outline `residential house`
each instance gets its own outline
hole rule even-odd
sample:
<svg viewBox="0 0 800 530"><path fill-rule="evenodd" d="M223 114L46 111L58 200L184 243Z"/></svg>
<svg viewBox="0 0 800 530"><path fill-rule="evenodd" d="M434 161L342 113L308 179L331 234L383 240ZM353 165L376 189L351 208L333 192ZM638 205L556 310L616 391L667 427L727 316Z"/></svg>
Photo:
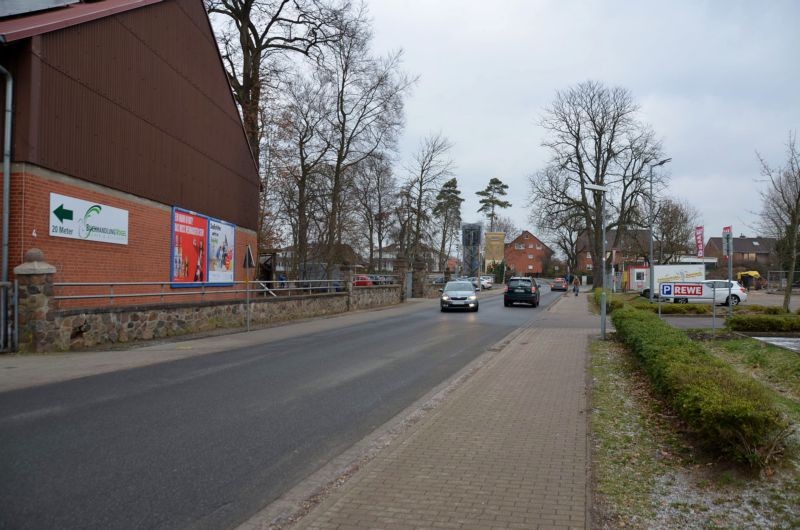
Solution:
<svg viewBox="0 0 800 530"><path fill-rule="evenodd" d="M733 267L739 266L753 269L764 268L777 267L777 257L775 250L777 241L773 238L763 237L748 237L742 235L732 238L733 246ZM722 237L710 237L705 247L705 257L717 257L720 266L727 266L727 259L723 255Z"/></svg>
<svg viewBox="0 0 800 530"><path fill-rule="evenodd" d="M542 274L547 269L547 265L555 252L530 232L524 229L515 239L505 245L504 258L507 267L513 270L515 274L526 276L537 276Z"/></svg>

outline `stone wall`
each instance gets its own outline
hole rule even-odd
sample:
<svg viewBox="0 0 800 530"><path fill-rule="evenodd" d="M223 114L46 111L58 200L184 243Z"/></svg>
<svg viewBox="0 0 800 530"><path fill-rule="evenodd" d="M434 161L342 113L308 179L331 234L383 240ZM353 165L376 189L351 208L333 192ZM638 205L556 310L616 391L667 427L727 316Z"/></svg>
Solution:
<svg viewBox="0 0 800 530"><path fill-rule="evenodd" d="M402 289L401 285L390 285L386 286L379 286L357 287L353 288L351 296L350 310L361 310L387 306L401 303L401 295Z"/></svg>
<svg viewBox="0 0 800 530"><path fill-rule="evenodd" d="M26 256L26 262L14 269L20 281L20 350L25 351L68 351L115 344L164 338L224 328L244 327L247 322L247 305L245 300L184 303L169 303L84 309L67 309L55 307L53 296L53 276L56 269L43 261L42 253L38 251ZM250 301L250 324L257 327L272 323L400 304L402 288L399 284L389 286L349 287L347 292L259 298Z"/></svg>

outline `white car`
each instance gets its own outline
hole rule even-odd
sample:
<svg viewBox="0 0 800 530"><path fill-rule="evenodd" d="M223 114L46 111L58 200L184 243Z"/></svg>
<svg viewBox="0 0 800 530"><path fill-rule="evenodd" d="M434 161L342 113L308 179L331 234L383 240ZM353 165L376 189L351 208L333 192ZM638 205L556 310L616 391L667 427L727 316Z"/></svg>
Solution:
<svg viewBox="0 0 800 530"><path fill-rule="evenodd" d="M715 304L728 305L729 284L728 280L707 280L699 282L703 285L702 297L694 298L683 298L677 297L673 299L674 303L711 303L713 298ZM732 281L730 288L730 304L736 305L747 300L747 292L738 281Z"/></svg>
<svg viewBox="0 0 800 530"><path fill-rule="evenodd" d="M480 277L480 281L482 289L491 289L493 286L493 277L491 276L485 275Z"/></svg>

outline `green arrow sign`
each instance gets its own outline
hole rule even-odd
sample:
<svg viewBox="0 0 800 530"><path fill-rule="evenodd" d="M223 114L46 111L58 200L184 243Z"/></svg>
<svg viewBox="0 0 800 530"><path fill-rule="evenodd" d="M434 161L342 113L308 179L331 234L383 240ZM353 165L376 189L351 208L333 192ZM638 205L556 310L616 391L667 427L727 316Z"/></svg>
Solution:
<svg viewBox="0 0 800 530"><path fill-rule="evenodd" d="M73 211L64 208L63 203L56 208L53 212L62 224L65 219L69 220L73 220Z"/></svg>

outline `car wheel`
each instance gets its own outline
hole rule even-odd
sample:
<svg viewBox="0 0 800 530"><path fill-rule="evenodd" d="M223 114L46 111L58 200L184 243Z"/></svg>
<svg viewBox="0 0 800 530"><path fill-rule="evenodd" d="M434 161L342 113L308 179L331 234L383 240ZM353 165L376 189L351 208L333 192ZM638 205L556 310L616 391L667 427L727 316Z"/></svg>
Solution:
<svg viewBox="0 0 800 530"><path fill-rule="evenodd" d="M731 295L731 297L727 300L726 301L726 305L734 305L734 306L738 305L740 301L739 297L735 295Z"/></svg>
<svg viewBox="0 0 800 530"><path fill-rule="evenodd" d="M688 299L686 298L676 298L675 301L675 303L684 304L688 304Z"/></svg>

